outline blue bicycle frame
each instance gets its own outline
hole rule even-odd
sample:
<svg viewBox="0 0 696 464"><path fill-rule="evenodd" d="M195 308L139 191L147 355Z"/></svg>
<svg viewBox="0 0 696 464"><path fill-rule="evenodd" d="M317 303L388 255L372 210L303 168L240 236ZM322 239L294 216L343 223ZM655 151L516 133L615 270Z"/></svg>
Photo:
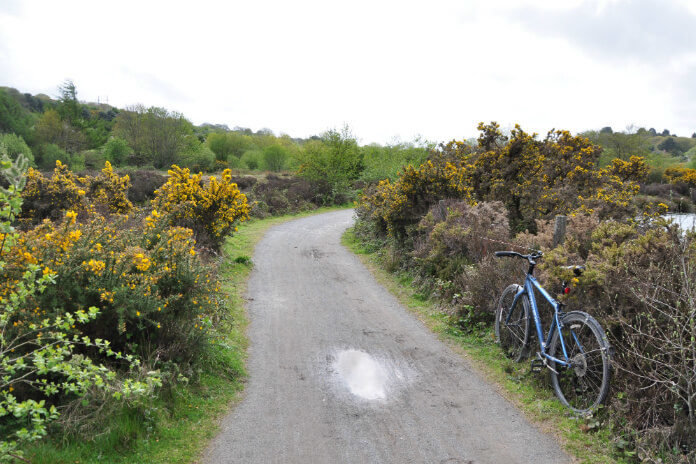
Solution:
<svg viewBox="0 0 696 464"><path fill-rule="evenodd" d="M519 289L512 302L511 309L508 313L505 323L508 324L513 312L512 310L523 295L527 296L529 300L536 328L538 338L540 345L540 355L547 359L564 366L570 366L564 340L560 331L561 327L559 313L561 306L538 282L529 272L525 279L524 286ZM544 339L542 326L534 292L535 287L554 309L554 317L546 339ZM552 356L547 353L548 346L551 340L554 330L559 330L559 337L563 354L565 361ZM576 338L576 340L582 351L582 347Z"/></svg>

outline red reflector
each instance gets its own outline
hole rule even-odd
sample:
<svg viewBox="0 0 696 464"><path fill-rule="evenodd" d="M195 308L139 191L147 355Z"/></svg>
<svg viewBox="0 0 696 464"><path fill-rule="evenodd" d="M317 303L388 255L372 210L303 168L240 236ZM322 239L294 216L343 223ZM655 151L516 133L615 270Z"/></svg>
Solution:
<svg viewBox="0 0 696 464"><path fill-rule="evenodd" d="M570 288L568 287L567 287L564 289L564 293L567 294L571 293L570 292Z"/></svg>

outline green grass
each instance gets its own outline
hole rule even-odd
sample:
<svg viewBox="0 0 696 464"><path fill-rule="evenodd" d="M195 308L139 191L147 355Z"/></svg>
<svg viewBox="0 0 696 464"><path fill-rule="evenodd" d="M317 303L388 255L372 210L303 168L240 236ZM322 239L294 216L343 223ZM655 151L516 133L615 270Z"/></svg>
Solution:
<svg viewBox="0 0 696 464"><path fill-rule="evenodd" d="M380 253L363 245L350 228L342 237L342 243L359 257L379 282L398 298L400 302L412 312L443 341L464 358L506 398L519 408L528 419L543 431L555 435L562 447L580 463L621 463L627 461L610 456L613 447L609 429L595 426L596 420L576 418L558 402L547 382L546 374L531 374L529 362L514 363L505 357L495 343L492 327L472 333L466 333L450 323L448 316L438 310L436 302L430 300L411 286L412 278L406 273L394 274L383 269Z"/></svg>
<svg viewBox="0 0 696 464"><path fill-rule="evenodd" d="M341 209L334 206L297 214L248 221L242 224L236 234L228 239L223 248L225 259L220 269L223 288L228 296L231 323L226 333L225 349L213 348L201 365L202 372L196 384L179 384L171 390L162 391L150 404L146 418L137 408L120 408L104 416L108 423L90 440L57 434L26 449L26 456L34 464L114 463L180 464L196 462L207 444L217 433L220 420L240 399L244 384L246 351L248 341L245 333L248 322L243 299L247 280L252 268L251 256L256 245L270 227L295 218Z"/></svg>

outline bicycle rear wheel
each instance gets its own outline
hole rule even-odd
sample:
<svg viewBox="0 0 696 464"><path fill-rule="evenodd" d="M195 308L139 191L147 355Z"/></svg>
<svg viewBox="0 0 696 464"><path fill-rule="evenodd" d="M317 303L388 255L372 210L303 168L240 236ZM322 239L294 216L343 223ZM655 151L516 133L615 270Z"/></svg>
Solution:
<svg viewBox="0 0 696 464"><path fill-rule="evenodd" d="M505 289L499 301L496 312L495 330L496 340L500 345L507 357L518 363L528 355L528 346L531 332L530 317L530 304L527 296L523 295L516 301L514 308L512 305L515 296L521 287L516 284L512 284Z"/></svg>
<svg viewBox="0 0 696 464"><path fill-rule="evenodd" d="M610 346L603 330L597 321L585 312L573 311L564 315L561 320L562 330L560 331L571 366L564 366L551 362L550 378L556 395L563 404L579 414L585 414L591 412L606 400L609 391L611 371L610 364ZM559 337L559 331L555 330L549 346L549 353L558 359L565 360Z"/></svg>

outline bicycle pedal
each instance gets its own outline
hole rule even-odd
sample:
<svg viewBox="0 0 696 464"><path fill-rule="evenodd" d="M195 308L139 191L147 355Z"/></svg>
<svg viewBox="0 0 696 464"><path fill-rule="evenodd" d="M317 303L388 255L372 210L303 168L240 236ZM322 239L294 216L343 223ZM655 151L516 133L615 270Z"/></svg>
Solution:
<svg viewBox="0 0 696 464"><path fill-rule="evenodd" d="M540 359L535 359L531 361L531 371L537 373L542 371L545 366L544 362Z"/></svg>

